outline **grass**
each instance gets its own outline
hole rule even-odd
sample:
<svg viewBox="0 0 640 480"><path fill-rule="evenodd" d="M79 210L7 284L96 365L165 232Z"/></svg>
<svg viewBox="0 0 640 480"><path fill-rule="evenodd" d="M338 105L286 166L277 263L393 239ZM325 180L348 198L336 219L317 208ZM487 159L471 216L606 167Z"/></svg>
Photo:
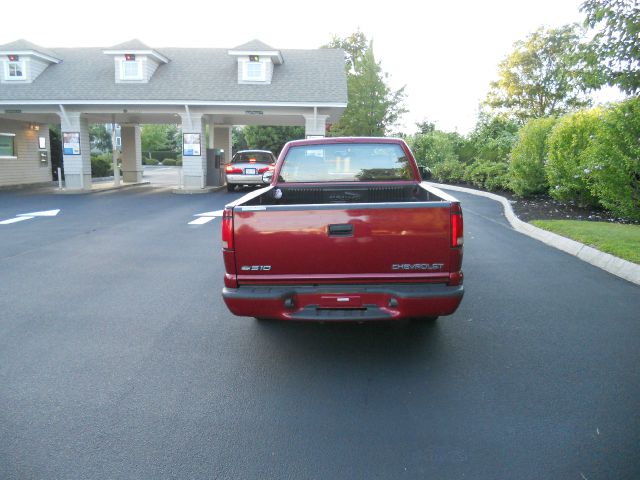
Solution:
<svg viewBox="0 0 640 480"><path fill-rule="evenodd" d="M613 255L635 263L640 264L640 225L633 225L573 220L535 220L530 222L538 227L572 239Z"/></svg>

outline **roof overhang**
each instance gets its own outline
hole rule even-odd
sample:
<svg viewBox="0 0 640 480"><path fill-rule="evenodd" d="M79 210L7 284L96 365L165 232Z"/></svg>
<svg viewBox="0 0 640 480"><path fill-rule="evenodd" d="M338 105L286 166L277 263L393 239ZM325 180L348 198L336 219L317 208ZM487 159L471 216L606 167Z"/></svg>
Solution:
<svg viewBox="0 0 640 480"><path fill-rule="evenodd" d="M159 62L166 63L170 62L168 58L156 51L151 49L147 50L131 49L126 50L122 49L116 50L104 50L103 53L107 55L124 55L128 54L141 55L145 55L150 56L156 58Z"/></svg>
<svg viewBox="0 0 640 480"><path fill-rule="evenodd" d="M267 56L271 58L274 64L279 65L283 63L283 59L280 51L276 50L267 50L269 51L261 50L229 50L228 54L232 56L251 56L255 55L260 56Z"/></svg>
<svg viewBox="0 0 640 480"><path fill-rule="evenodd" d="M4 56L5 55L29 56L33 56L39 58L48 62L57 64L61 62L61 60L56 58L49 55L44 54L35 50L0 50L0 55Z"/></svg>

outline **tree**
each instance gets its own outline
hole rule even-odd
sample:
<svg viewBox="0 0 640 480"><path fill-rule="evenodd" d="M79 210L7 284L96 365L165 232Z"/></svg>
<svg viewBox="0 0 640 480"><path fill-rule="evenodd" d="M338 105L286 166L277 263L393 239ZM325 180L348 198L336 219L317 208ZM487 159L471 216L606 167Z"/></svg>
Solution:
<svg viewBox="0 0 640 480"><path fill-rule="evenodd" d="M284 127L280 126L245 126L243 131L247 147L251 149L262 149L269 150L277 156L288 141L305 138L304 127L288 126Z"/></svg>
<svg viewBox="0 0 640 480"><path fill-rule="evenodd" d="M170 145L168 135L168 125L147 124L142 126L141 131L141 142L143 151L164 151L168 150Z"/></svg>
<svg viewBox="0 0 640 480"><path fill-rule="evenodd" d="M602 84L616 85L627 94L636 94L640 89L640 10L638 0L587 0L581 6L580 10L586 14L585 26L597 30L587 49L588 58L593 68L590 78L591 86L598 87Z"/></svg>
<svg viewBox="0 0 640 480"><path fill-rule="evenodd" d="M404 87L394 91L386 84L388 74L383 72L379 62L375 60L372 42L367 43L366 37L359 31L343 40L336 37L324 48L341 48L346 51L345 65L347 73L348 104L339 122L333 125L330 130L330 136L384 136L394 126L401 115L407 111L403 104L405 98Z"/></svg>
<svg viewBox="0 0 640 480"><path fill-rule="evenodd" d="M105 124L91 124L89 128L90 145L92 149L95 149L101 152L111 152L112 150L111 132L105 126Z"/></svg>
<svg viewBox="0 0 640 480"><path fill-rule="evenodd" d="M498 66L499 79L491 83L491 89L485 102L488 106L513 116L522 122L532 118L561 115L569 111L590 105L590 101L585 95L586 88L583 80L584 58L581 54L581 35L576 24L545 30L543 26L523 40L514 44L515 49Z"/></svg>

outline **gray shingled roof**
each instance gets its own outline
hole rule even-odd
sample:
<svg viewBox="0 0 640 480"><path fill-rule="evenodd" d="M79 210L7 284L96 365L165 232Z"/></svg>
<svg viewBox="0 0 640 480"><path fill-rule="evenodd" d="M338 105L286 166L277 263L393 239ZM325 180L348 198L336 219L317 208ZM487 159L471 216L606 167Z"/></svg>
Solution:
<svg viewBox="0 0 640 480"><path fill-rule="evenodd" d="M40 53L54 58L59 59L56 53L51 50L47 49L28 41L24 39L19 39L19 40L2 45L0 45L0 52L8 52L17 51L32 50Z"/></svg>
<svg viewBox="0 0 640 480"><path fill-rule="evenodd" d="M153 50L153 49L138 39L133 39L108 48L106 49L108 50Z"/></svg>
<svg viewBox="0 0 640 480"><path fill-rule="evenodd" d="M234 48L231 50L248 51L273 51L277 50L264 43L257 39L254 39L249 42Z"/></svg>
<svg viewBox="0 0 640 480"><path fill-rule="evenodd" d="M347 90L343 51L335 49L301 50L281 50L285 63L275 66L271 85L255 85L237 84L237 58L229 55L227 49L189 48L163 48L162 53L171 59L170 63L161 65L147 84L115 83L114 58L103 53L104 48L51 48L52 55L62 60L59 64L50 65L32 84L0 84L0 100L24 100L28 101L47 100L85 100L160 101L166 100L205 101L310 102L347 103Z"/></svg>

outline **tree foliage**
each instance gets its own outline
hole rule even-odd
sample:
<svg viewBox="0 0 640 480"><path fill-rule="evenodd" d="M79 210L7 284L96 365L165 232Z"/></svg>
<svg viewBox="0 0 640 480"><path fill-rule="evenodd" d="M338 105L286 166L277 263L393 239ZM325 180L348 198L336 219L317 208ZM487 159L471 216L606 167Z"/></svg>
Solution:
<svg viewBox="0 0 640 480"><path fill-rule="evenodd" d="M628 94L637 93L640 89L640 8L638 0L587 0L582 5L580 10L586 14L585 25L596 30L595 34L587 49L594 68L591 76L592 86L597 87L606 82L610 85L617 85L620 89Z"/></svg>
<svg viewBox="0 0 640 480"><path fill-rule="evenodd" d="M513 148L509 168L510 186L516 195L523 197L543 193L548 190L548 184L544 168L548 153L547 139L556 121L554 117L531 119L519 130L518 139Z"/></svg>
<svg viewBox="0 0 640 480"><path fill-rule="evenodd" d="M89 135L91 148L97 150L101 152L112 152L112 146L111 131L106 129L105 124L91 124L89 127Z"/></svg>
<svg viewBox="0 0 640 480"><path fill-rule="evenodd" d="M346 38L342 39L335 37L323 48L342 48L345 52L345 65L347 73L348 104L340 120L330 128L330 136L383 136L389 132L403 113L407 112L403 103L405 98L404 87L394 91L387 84L388 74L382 71L380 63L375 60L372 42L368 42L364 35L359 31Z"/></svg>
<svg viewBox="0 0 640 480"><path fill-rule="evenodd" d="M548 142L548 161L545 167L550 188L550 196L562 201L573 201L582 206L598 204L597 198L592 194L590 186L590 173L586 155L602 122L602 112L600 108L585 110L566 115L560 119L549 135Z"/></svg>
<svg viewBox="0 0 640 480"><path fill-rule="evenodd" d="M146 124L141 126L141 142L143 151L173 151L177 152L181 151L182 141L180 129L176 125L158 124Z"/></svg>
<svg viewBox="0 0 640 480"><path fill-rule="evenodd" d="M640 221L640 97L635 97L626 101L609 107L600 118L600 126L597 130L591 145L585 153L585 168L582 173L589 177L589 184L592 192L603 206L617 215Z"/></svg>
<svg viewBox="0 0 640 480"><path fill-rule="evenodd" d="M247 148L252 149L260 149L269 150L278 156L286 142L293 140L305 138L304 127L292 126L245 126L243 131L246 142Z"/></svg>
<svg viewBox="0 0 640 480"><path fill-rule="evenodd" d="M556 116L578 108L591 104L584 94L585 90L583 79L583 58L580 45L581 35L576 25L567 25L562 27L547 29L541 27L530 35L523 41L516 42L514 51L507 56L498 66L498 80L491 83L491 89L485 102L488 106L511 115L523 122L530 118L537 118L547 116Z"/></svg>
<svg viewBox="0 0 640 480"><path fill-rule="evenodd" d="M468 141L470 143L472 160L484 160L492 162L501 162L506 163L510 152L517 138L517 134L519 129L519 124L515 121L504 116L497 116L484 113L480 113L476 126L469 136Z"/></svg>

